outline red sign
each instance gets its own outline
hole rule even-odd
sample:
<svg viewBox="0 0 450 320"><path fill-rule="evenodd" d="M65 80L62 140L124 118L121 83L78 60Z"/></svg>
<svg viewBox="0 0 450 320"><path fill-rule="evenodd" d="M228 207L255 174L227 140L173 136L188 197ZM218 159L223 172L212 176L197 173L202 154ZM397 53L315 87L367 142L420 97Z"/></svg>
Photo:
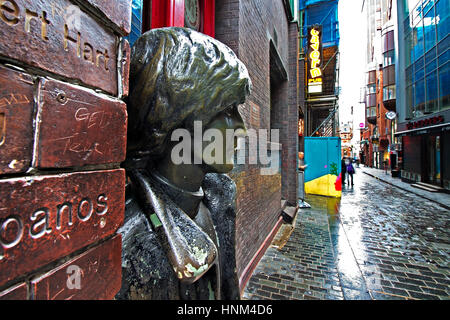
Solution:
<svg viewBox="0 0 450 320"><path fill-rule="evenodd" d="M427 126L439 124L444 122L444 118L441 114L441 116L437 116L430 118L413 122L411 122L407 124L407 128L408 130L425 127Z"/></svg>

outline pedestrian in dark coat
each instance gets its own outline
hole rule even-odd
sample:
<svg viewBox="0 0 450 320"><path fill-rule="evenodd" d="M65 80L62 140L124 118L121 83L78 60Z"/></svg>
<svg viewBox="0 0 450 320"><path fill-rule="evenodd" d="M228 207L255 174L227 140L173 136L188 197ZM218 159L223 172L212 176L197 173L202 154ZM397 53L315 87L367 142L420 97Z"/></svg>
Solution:
<svg viewBox="0 0 450 320"><path fill-rule="evenodd" d="M350 179L351 181L351 186L353 186L353 175L355 172L355 170L352 164L351 160L350 159L346 165L346 171L348 175L348 177L347 182L349 186L350 184Z"/></svg>
<svg viewBox="0 0 450 320"><path fill-rule="evenodd" d="M342 181L342 185L345 185L346 175L346 168L345 157L343 157L341 161L341 173Z"/></svg>

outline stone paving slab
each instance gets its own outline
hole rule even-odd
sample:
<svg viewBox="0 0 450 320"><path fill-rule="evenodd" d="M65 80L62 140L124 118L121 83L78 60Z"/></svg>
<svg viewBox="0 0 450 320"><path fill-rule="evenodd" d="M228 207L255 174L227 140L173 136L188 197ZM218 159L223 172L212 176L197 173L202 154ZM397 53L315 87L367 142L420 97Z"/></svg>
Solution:
<svg viewBox="0 0 450 320"><path fill-rule="evenodd" d="M327 216L314 210L305 210L296 216L295 227L288 241L280 250L273 246L269 247L253 274L244 292L243 298L251 300L266 299L288 299L292 300L301 299L309 300L313 299L343 299L343 293L341 289L330 237ZM283 232L281 227L279 232Z"/></svg>
<svg viewBox="0 0 450 320"><path fill-rule="evenodd" d="M311 205L311 209L301 209L295 219L295 223L290 236L280 250L273 246L269 248L256 268L244 291L243 299L350 299L413 300L417 299L450 300L450 211L434 201L418 198L416 193L412 193L381 181L357 169L353 187L344 186L342 199L308 195L305 201Z"/></svg>
<svg viewBox="0 0 450 320"><path fill-rule="evenodd" d="M441 193L431 192L418 188L412 187L410 183L404 182L399 178L392 177L389 171L387 175L384 170L373 168L361 166L360 171L364 173L400 188L425 198L439 203L450 209L450 194L446 193Z"/></svg>

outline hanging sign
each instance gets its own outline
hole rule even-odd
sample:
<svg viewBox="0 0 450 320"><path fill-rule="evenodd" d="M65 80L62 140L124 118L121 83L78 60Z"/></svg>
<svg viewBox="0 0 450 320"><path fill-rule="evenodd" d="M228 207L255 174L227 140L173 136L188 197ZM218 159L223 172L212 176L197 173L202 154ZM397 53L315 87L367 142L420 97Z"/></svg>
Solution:
<svg viewBox="0 0 450 320"><path fill-rule="evenodd" d="M388 120L392 120L396 118L396 113L392 111L390 111L386 113L385 116Z"/></svg>
<svg viewBox="0 0 450 320"><path fill-rule="evenodd" d="M303 136L303 128L304 124L303 119L299 119L298 122L298 136Z"/></svg>
<svg viewBox="0 0 450 320"><path fill-rule="evenodd" d="M322 54L322 25L315 25L308 28L308 48L307 52L308 72L308 93L321 93L322 91L323 78L322 69L322 63L323 59Z"/></svg>

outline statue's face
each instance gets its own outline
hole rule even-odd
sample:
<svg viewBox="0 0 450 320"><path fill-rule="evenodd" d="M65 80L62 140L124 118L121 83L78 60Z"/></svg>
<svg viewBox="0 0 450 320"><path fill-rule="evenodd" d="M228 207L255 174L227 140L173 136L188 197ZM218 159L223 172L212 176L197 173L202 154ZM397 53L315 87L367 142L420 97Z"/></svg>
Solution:
<svg viewBox="0 0 450 320"><path fill-rule="evenodd" d="M208 152L207 148L209 144L211 151L212 142L208 141L204 141L202 150L193 150L196 157L201 157L208 172L225 173L230 172L233 168L233 159L235 150L237 146L237 139L232 139L232 142L227 143L227 129L232 129L235 133L235 137L244 136L246 132L245 125L241 116L239 113L237 106L230 106L230 107L216 115L203 129L204 134L209 129L216 129L216 132L221 134L223 143L219 144L218 142L215 146L221 149L222 157L218 158L216 153Z"/></svg>

